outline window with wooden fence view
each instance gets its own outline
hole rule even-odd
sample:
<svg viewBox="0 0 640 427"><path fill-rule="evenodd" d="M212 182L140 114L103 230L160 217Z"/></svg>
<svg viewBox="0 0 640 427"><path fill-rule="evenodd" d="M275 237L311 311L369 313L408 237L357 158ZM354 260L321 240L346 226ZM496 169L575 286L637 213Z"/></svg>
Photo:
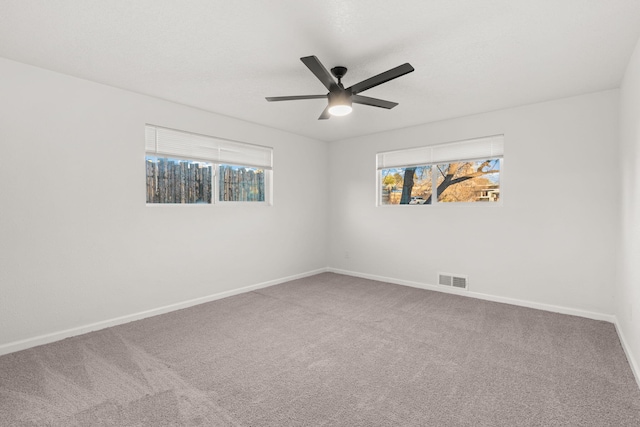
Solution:
<svg viewBox="0 0 640 427"><path fill-rule="evenodd" d="M167 158L160 158L152 156L146 156L146 163L147 190L146 203L212 203L212 163L200 162Z"/></svg>
<svg viewBox="0 0 640 427"><path fill-rule="evenodd" d="M500 180L502 165L503 135L450 143L382 153L377 154L379 187L378 205L430 205L435 203L472 202L500 202Z"/></svg>
<svg viewBox="0 0 640 427"><path fill-rule="evenodd" d="M272 148L218 138L150 125L145 125L146 169L146 204L209 204L229 202L259 202L268 203L269 199L272 165Z"/></svg>
<svg viewBox="0 0 640 427"><path fill-rule="evenodd" d="M254 201L265 202L265 185L264 170L255 168L234 166L230 165L220 165L219 170L220 194L219 201Z"/></svg>

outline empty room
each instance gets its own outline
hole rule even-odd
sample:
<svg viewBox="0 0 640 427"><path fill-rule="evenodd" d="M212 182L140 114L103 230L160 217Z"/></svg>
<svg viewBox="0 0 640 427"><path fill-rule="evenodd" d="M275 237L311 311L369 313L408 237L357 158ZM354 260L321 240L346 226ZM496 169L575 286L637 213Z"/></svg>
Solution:
<svg viewBox="0 0 640 427"><path fill-rule="evenodd" d="M429 0L386 1L238 0L0 0L0 426L640 426L640 0Z"/></svg>

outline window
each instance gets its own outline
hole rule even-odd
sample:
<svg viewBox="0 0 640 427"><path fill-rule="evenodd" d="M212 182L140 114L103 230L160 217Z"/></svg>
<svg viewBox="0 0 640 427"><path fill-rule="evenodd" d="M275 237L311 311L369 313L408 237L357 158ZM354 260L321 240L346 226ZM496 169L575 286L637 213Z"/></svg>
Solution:
<svg viewBox="0 0 640 427"><path fill-rule="evenodd" d="M268 202L270 195L270 179L272 168L272 148L216 138L146 124L145 130L146 136L146 203L151 204L210 204L218 202Z"/></svg>
<svg viewBox="0 0 640 427"><path fill-rule="evenodd" d="M438 202L479 202L484 201L491 202L495 202L499 200L500 190L500 174L501 158L490 158L485 160L475 161L463 161L446 163L436 165L438 171L436 187L438 190Z"/></svg>
<svg viewBox="0 0 640 427"><path fill-rule="evenodd" d="M146 156L147 195L146 203L211 203L212 164L210 163L153 156Z"/></svg>
<svg viewBox="0 0 640 427"><path fill-rule="evenodd" d="M378 205L429 205L439 203L455 203L496 202L500 201L500 178L503 161L503 136L499 135L457 142L396 151L377 154L378 184Z"/></svg>
<svg viewBox="0 0 640 427"><path fill-rule="evenodd" d="M381 179L382 185L381 204L430 204L432 191L432 165L400 168L390 168L381 170ZM405 181L412 184L406 189Z"/></svg>
<svg viewBox="0 0 640 427"><path fill-rule="evenodd" d="M219 170L219 186L220 190L219 201L265 201L265 178L264 180L265 171L261 169L249 167L242 167L230 165L220 165Z"/></svg>

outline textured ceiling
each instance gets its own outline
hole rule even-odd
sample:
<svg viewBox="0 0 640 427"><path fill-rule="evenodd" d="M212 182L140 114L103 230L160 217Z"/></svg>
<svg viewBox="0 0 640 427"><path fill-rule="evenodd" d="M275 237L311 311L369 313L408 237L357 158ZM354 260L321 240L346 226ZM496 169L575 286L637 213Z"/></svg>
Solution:
<svg viewBox="0 0 640 427"><path fill-rule="evenodd" d="M371 0L187 0L0 0L0 55L5 58L319 139L330 141L449 118L618 87L630 55L640 35L640 0L417 0L393 1ZM400 103L393 111L355 104L352 115L321 121L316 120L326 105L325 100L313 100L267 103L264 96L323 94L327 91L298 58L315 54L328 69L339 64L350 68L343 82L347 86L409 61L416 71L361 94Z"/></svg>

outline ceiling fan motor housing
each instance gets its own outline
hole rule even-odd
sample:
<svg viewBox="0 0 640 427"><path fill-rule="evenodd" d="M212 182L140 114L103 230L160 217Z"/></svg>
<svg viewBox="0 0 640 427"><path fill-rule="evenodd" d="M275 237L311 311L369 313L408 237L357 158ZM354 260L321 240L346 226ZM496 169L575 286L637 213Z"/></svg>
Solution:
<svg viewBox="0 0 640 427"><path fill-rule="evenodd" d="M328 96L329 100L329 106L336 105L345 105L352 106L351 92L344 90L342 91L333 91L329 92Z"/></svg>

